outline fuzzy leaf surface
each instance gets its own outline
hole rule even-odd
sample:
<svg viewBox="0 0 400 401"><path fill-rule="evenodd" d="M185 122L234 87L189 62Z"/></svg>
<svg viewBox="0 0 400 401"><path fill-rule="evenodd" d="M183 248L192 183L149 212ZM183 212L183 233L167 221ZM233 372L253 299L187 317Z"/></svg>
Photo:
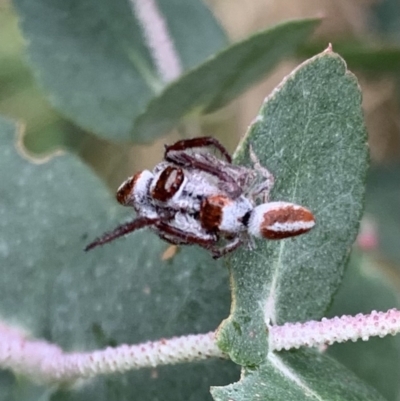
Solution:
<svg viewBox="0 0 400 401"><path fill-rule="evenodd" d="M368 386L337 362L330 358L311 350L303 350L294 352L285 352L269 355L268 360L257 369L244 368L241 380L237 383L220 388L213 387L211 391L215 401L226 401L230 400L243 401L271 400L278 401L307 401L311 400L326 401L384 401L383 397L379 395L377 391Z"/></svg>
<svg viewBox="0 0 400 401"><path fill-rule="evenodd" d="M150 102L145 112L139 116L135 123L132 134L132 138L153 138L168 131L176 126L182 118L192 113L199 112L205 113L213 111L225 105L247 89L261 78L284 58L294 53L298 46L305 41L320 21L315 19L306 19L286 22L258 33L229 47L169 85L169 86Z"/></svg>
<svg viewBox="0 0 400 401"><path fill-rule="evenodd" d="M51 0L39 0L34 2L27 0L15 0L24 36L28 44L29 59L40 82L49 93L51 103L63 114L84 128L110 140L128 141L134 118L143 111L149 101L164 85L153 62L148 45L141 26L131 7L130 0L75 0L55 2ZM184 2L161 0L155 3L177 52L183 70L192 68L226 45L227 41L222 29L201 0L189 0ZM157 17L151 13L147 16L154 26L158 25Z"/></svg>
<svg viewBox="0 0 400 401"><path fill-rule="evenodd" d="M125 343L130 344L191 333L203 333L214 329L229 310L229 294L226 270L212 259L208 253L194 247L183 248L171 259L162 262L161 256L168 246L155 235L145 230L88 253L83 252L84 246L98 235L133 216L132 212L120 207L101 182L79 159L67 154L38 165L21 158L14 147L15 126L0 118L0 172L3 178L0 182L0 311L1 321L21 327L37 338L42 338L59 345L66 351L100 349ZM52 395L51 400L100 400L140 398L144 400L184 398L194 400L203 400L210 396L208 390L210 385L228 383L237 377L237 367L227 361L207 361L187 366L163 367L155 371L148 369L98 378L75 390L60 390ZM20 380L13 380L7 372L0 379L3 393L18 391Z"/></svg>
<svg viewBox="0 0 400 401"><path fill-rule="evenodd" d="M235 157L237 163L250 165L248 150L251 144L262 165L267 167L275 176L275 185L269 199L275 201L289 201L309 208L315 215L316 225L308 234L279 241L259 240L255 250L248 251L244 247L233 255L230 260L232 289L234 302L230 317L220 327L219 344L238 364L256 366L264 360L268 349L266 323L279 324L289 321L302 321L321 318L329 306L341 280L348 251L356 236L362 212L368 155L366 134L361 107L361 94L356 78L347 70L344 61L336 54L328 50L301 64L282 83L265 101L258 116L238 148Z"/></svg>

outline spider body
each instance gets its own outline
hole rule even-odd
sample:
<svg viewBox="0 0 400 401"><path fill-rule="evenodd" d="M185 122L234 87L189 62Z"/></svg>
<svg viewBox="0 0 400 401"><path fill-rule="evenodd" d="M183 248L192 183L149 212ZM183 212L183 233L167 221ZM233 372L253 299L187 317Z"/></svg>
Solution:
<svg viewBox="0 0 400 401"><path fill-rule="evenodd" d="M121 226L97 239L87 246L87 250L111 241L130 232L149 226L161 238L173 244L184 245L196 244L210 251L214 258L218 258L236 249L244 244L251 248L253 242L252 237L263 237L269 239L282 239L301 234L310 230L315 223L312 213L304 207L286 202L268 202L269 193L274 181L272 174L260 164L254 152L250 149L250 154L254 168L232 165L230 155L219 142L209 136L180 141L166 148L163 161L156 165L153 171L144 170L127 179L119 188L116 196L119 203L135 208L137 216L134 220ZM218 150L223 156L218 157L209 151L210 145Z"/></svg>

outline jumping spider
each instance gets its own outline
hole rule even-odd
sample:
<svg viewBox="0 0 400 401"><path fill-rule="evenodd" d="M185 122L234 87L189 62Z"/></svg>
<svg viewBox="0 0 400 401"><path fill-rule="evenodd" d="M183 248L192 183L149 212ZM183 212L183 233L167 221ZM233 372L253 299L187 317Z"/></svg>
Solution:
<svg viewBox="0 0 400 401"><path fill-rule="evenodd" d="M165 147L164 160L155 166L153 171L144 170L127 179L119 188L116 196L119 203L135 208L137 216L133 221L120 225L114 230L105 234L87 246L85 251L107 243L121 236L145 227L150 227L163 239L173 244L198 245L210 251L214 258L219 258L245 244L251 248L253 241L252 237L262 237L268 239L282 239L308 232L315 224L314 216L309 210L301 206L286 202L268 202L269 194L274 181L273 175L265 168L261 166L254 152L250 146L250 155L254 168L232 165L231 157L226 150L216 139L209 137L180 140L172 145ZM221 153L220 158L210 152L210 146Z"/></svg>

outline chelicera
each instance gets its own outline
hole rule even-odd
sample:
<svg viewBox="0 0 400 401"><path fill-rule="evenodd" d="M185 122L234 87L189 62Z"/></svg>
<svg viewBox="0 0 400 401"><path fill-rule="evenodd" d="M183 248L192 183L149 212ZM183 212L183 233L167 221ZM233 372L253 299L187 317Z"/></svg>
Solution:
<svg viewBox="0 0 400 401"><path fill-rule="evenodd" d="M282 239L302 234L310 230L316 223L313 215L307 208L288 202L269 202L269 194L275 179L265 167L261 166L252 148L250 152L253 168L234 165L228 152L216 139L207 136L179 141L165 148L164 160L155 166L154 171L144 170L127 179L118 189L116 197L121 205L133 207L136 212L136 218L103 235L87 246L86 251L137 230L148 227L169 243L181 245L198 245L210 251L214 258L219 258L233 251L242 245L252 246L254 236L269 239ZM221 156L216 156L210 149L218 151Z"/></svg>

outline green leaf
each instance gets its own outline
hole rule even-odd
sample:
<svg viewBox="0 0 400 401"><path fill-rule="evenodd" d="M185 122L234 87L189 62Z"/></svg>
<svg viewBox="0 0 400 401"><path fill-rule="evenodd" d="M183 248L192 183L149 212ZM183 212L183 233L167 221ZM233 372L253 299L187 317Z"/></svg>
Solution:
<svg viewBox="0 0 400 401"><path fill-rule="evenodd" d="M385 265L358 251L353 251L341 286L335 297L334 302L329 312L329 316L355 315L359 313L369 313L373 310L384 311L393 308L400 308L400 302L398 296L399 273ZM367 341L348 342L341 344L334 344L328 348L329 355L333 356L367 383L376 388L388 400L393 401L397 400L400 387L398 378L400 374L400 362L398 356L400 352L400 336L388 336L384 338L371 338Z"/></svg>
<svg viewBox="0 0 400 401"><path fill-rule="evenodd" d="M83 142L87 143L88 134L83 132L76 126L61 118L58 113L52 110L34 81L31 70L26 64L23 57L23 40L19 30L16 15L10 4L2 5L0 15L0 57L1 61L0 66L0 114L6 115L18 120L22 120L26 128L23 141L29 151L39 154L47 154L52 151L67 147L76 151L80 148Z"/></svg>
<svg viewBox="0 0 400 401"><path fill-rule="evenodd" d="M380 3L375 4L372 9L373 13L374 23L376 24L375 29L378 29L379 36L383 35L396 41L399 37L400 15L400 4L395 0L387 0L387 1Z"/></svg>
<svg viewBox="0 0 400 401"><path fill-rule="evenodd" d="M15 388L16 380L12 373L2 370L0 370L0 389L1 387L0 396L0 400L3 401L8 401L12 400L12 395L13 391Z"/></svg>
<svg viewBox="0 0 400 401"><path fill-rule="evenodd" d="M185 70L192 68L201 63L208 57L212 55L228 44L228 40L224 31L203 0L186 0L183 2L180 0L158 0L157 2L163 16L165 17L169 31L173 39Z"/></svg>
<svg viewBox="0 0 400 401"><path fill-rule="evenodd" d="M44 386L35 384L23 377L18 377L13 393L13 398L8 399L8 401L11 399L17 401L50 401L53 394L56 389L53 385L53 387Z"/></svg>
<svg viewBox="0 0 400 401"><path fill-rule="evenodd" d="M172 259L163 262L160 257L168 246L154 234L145 230L88 253L83 252L84 246L98 235L133 216L131 211L119 206L100 181L78 158L68 154L54 158L47 163L36 165L20 157L14 147L15 125L0 119L0 257L0 316L5 322L22 327L34 336L58 344L65 350L92 350L125 343L131 344L190 333L201 333L213 330L229 310L229 294L227 272L204 251L195 247L182 248ZM176 399L181 397L196 400L205 400L210 384L225 384L237 378L237 367L228 361L213 360L187 366L163 367L155 371L145 370L99 378L73 391L59 391L51 400L78 400L143 399ZM0 376L1 384L8 378ZM10 387L16 385L8 379Z"/></svg>
<svg viewBox="0 0 400 401"><path fill-rule="evenodd" d="M215 401L226 401L230 400L241 401L271 400L300 401L316 400L333 401L339 400L348 401L385 401L374 389L369 387L338 363L328 357L311 350L284 352L270 355L267 361L257 369L244 368L241 381L237 383L221 388L212 388L211 392Z"/></svg>
<svg viewBox="0 0 400 401"><path fill-rule="evenodd" d="M341 280L348 251L356 236L363 208L364 186L368 156L366 132L361 107L361 94L355 77L347 71L344 61L337 55L329 50L305 62L285 79L281 85L267 98L257 118L238 148L235 157L236 163L250 165L248 150L251 145L262 163L275 175L275 183L270 200L287 201L302 205L310 209L316 217L316 227L308 234L280 241L259 240L255 250L241 249L230 258L232 294L234 301L230 317L225 321L219 331L219 345L237 363L248 366L257 365L264 360L268 349L267 342L266 322L281 324L288 321L302 321L321 318L331 302Z"/></svg>
<svg viewBox="0 0 400 401"><path fill-rule="evenodd" d="M209 113L225 105L263 77L284 58L292 54L297 48L311 33L320 21L316 19L304 19L287 22L256 34L231 46L172 83L156 97L152 100L144 113L139 116L135 123L132 133L132 138L143 140L154 138L174 128L183 117L195 112Z"/></svg>
<svg viewBox="0 0 400 401"><path fill-rule="evenodd" d="M75 0L56 2L49 0L39 0L34 2L27 0L14 0L21 19L21 28L28 44L29 58L40 82L49 93L52 105L65 115L81 126L106 138L121 141L128 141L134 118L142 112L149 101L163 85L154 65L140 25L133 12L129 0ZM184 69L193 67L227 44L225 35L210 12L200 0L187 0L184 5L176 1L160 0L158 6Z"/></svg>
<svg viewBox="0 0 400 401"><path fill-rule="evenodd" d="M377 226L379 245L379 249L384 255L395 263L400 264L400 249L399 245L400 231L400 211L399 207L400 191L400 163L390 165L377 167L372 169L368 177L367 185L366 204L366 212L371 215Z"/></svg>

